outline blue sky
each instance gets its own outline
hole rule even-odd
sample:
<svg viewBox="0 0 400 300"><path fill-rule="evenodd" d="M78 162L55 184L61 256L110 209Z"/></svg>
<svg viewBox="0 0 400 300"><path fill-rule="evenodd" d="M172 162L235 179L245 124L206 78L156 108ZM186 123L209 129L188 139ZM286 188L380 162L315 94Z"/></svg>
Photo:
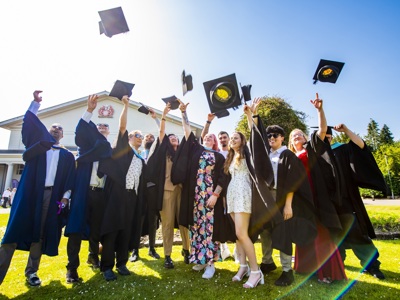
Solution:
<svg viewBox="0 0 400 300"><path fill-rule="evenodd" d="M388 124L396 140L400 139L399 97L400 71L400 1L392 0L317 1L311 0L266 0L262 1L214 0L191 1L187 0L105 1L94 0L46 1L3 1L0 5L0 24L3 29L0 54L2 98L3 107L0 111L0 121L24 114L35 89L43 89L43 108L105 90L110 91L116 79L136 83L131 99L143 102L158 109L163 110L161 98L175 94L181 98L180 74L184 69L193 76L194 90L184 97L183 101L190 102L188 113L190 121L203 124L209 111L202 82L234 73L241 84L252 84L252 96L279 96L285 99L297 110L305 112L308 116L307 123L311 126L317 124L316 113L309 102L317 91L324 102L328 123L332 125L343 122L351 129L363 136L371 117L380 125ZM99 10L122 6L131 32L108 38L98 33ZM342 72L336 84L324 83L313 84L312 78L320 58L345 62ZM228 117L213 122L211 132L223 130L232 132L242 113L240 108ZM1 150L7 147L8 133L0 129Z"/></svg>

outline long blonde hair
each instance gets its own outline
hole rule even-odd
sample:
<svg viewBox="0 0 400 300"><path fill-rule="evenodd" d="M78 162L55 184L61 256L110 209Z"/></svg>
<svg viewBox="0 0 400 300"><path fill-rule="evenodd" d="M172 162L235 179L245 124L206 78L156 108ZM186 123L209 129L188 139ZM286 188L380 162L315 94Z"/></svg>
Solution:
<svg viewBox="0 0 400 300"><path fill-rule="evenodd" d="M297 152L294 146L293 147L292 138L294 134L294 132L298 131L302 134L306 141L307 141L307 137L305 133L301 130L297 128L296 128L292 130L289 135L288 147L289 149L290 150L295 153Z"/></svg>
<svg viewBox="0 0 400 300"><path fill-rule="evenodd" d="M241 159L245 158L245 154L246 138L241 132L234 132L231 136L232 138L235 133L239 135L241 139L241 142L239 150L239 155L236 159L236 160L235 164L239 165L241 160ZM233 159L234 159L235 155L235 151L231 148L230 147L224 165L224 170L225 174L229 174L229 168Z"/></svg>

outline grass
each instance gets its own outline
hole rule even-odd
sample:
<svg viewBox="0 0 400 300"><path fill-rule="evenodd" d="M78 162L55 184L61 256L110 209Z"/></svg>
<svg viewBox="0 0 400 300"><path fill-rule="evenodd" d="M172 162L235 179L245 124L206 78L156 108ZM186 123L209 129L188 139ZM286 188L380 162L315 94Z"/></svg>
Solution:
<svg viewBox="0 0 400 300"><path fill-rule="evenodd" d="M381 281L366 274L360 274L360 267L358 261L350 250L345 262L348 281L338 282L328 285L319 283L316 279L296 274L294 285L287 287L278 287L273 284L281 272L278 252L274 251L274 259L278 265L278 269L265 277L265 285L249 290L243 289L239 283L232 283L231 279L238 267L233 261L220 262L216 264L216 273L213 279L205 280L201 278L201 272L191 271L191 265L184 264L180 251L180 246L174 246L172 256L175 263L175 269L169 271L163 267L163 259L155 260L148 256L145 248L140 249L141 260L134 263L128 262L128 268L133 272L131 276L118 276L118 280L111 282L106 282L98 271L94 271L86 265L87 251L87 242L83 243L80 255L81 265L78 271L83 283L71 285L66 283L65 278L67 258L66 253L66 239L62 238L60 246L60 255L56 257L43 256L38 274L42 281L42 286L32 288L25 284L24 270L28 252L16 251L8 273L3 283L0 287L0 299L122 299L297 299L336 299L341 297L345 299L400 299L400 258L398 254L400 244L400 240L374 241L380 252L381 267L387 278ZM3 214L0 218L0 236L3 235L8 216ZM255 243L256 251L260 262L261 256L261 244ZM233 251L234 244L229 244L230 250ZM162 255L162 248L158 248L158 252Z"/></svg>
<svg viewBox="0 0 400 300"><path fill-rule="evenodd" d="M400 206L383 206L371 205L366 207L367 211L370 217L372 223L376 231L383 232L400 232Z"/></svg>

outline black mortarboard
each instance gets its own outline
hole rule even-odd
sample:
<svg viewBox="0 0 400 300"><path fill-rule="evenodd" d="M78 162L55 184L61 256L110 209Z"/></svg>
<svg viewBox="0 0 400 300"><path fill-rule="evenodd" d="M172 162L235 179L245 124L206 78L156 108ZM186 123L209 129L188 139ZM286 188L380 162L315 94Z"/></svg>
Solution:
<svg viewBox="0 0 400 300"><path fill-rule="evenodd" d="M246 86L241 86L242 94L245 102L250 101L251 99L251 94L250 92L252 85L244 85Z"/></svg>
<svg viewBox="0 0 400 300"><path fill-rule="evenodd" d="M203 83L206 95L211 112L214 113L225 109L232 108L236 108L241 105L241 101L235 74L231 74L220 78L208 81Z"/></svg>
<svg viewBox="0 0 400 300"><path fill-rule="evenodd" d="M126 20L121 7L118 7L98 12L100 16L101 20L99 23L100 34L104 33L107 37L111 37L116 34L128 32L129 30Z"/></svg>
<svg viewBox="0 0 400 300"><path fill-rule="evenodd" d="M118 80L117 80L114 85L109 95L111 97L115 97L121 100L124 95L127 95L129 98L132 94L132 90L135 84L130 83Z"/></svg>
<svg viewBox="0 0 400 300"><path fill-rule="evenodd" d="M315 85L317 81L324 82L336 83L337 80L342 69L344 65L344 63L340 62L332 61L321 59L315 73L313 79L314 79L314 83Z"/></svg>
<svg viewBox="0 0 400 300"><path fill-rule="evenodd" d="M333 126L327 126L327 129L326 134L333 135L333 134L332 130ZM314 128L318 129L320 127L318 126L312 126L309 128Z"/></svg>
<svg viewBox="0 0 400 300"><path fill-rule="evenodd" d="M188 75L187 76L184 69L181 76L182 83L183 97L189 90L190 92L193 88L192 76L190 74Z"/></svg>
<svg viewBox="0 0 400 300"><path fill-rule="evenodd" d="M178 108L180 104L180 102L179 102L177 97L174 95L169 97L163 98L161 99L166 103L164 104L171 103L171 110L174 110Z"/></svg>
<svg viewBox="0 0 400 300"><path fill-rule="evenodd" d="M149 110L147 106L140 102L138 102L142 105L138 108L138 111L147 115L148 115L150 111Z"/></svg>
<svg viewBox="0 0 400 300"><path fill-rule="evenodd" d="M217 118L221 118L229 116L230 114L228 110L222 110L214 113Z"/></svg>

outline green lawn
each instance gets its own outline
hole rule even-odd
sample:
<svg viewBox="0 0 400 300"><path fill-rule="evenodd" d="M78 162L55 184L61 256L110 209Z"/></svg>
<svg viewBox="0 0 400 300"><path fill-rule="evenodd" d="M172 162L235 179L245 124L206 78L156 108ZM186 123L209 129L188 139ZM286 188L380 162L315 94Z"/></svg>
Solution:
<svg viewBox="0 0 400 300"><path fill-rule="evenodd" d="M231 279L238 267L233 261L220 262L216 264L216 274L212 280L203 280L200 273L191 270L191 265L185 265L180 254L180 246L174 246L172 257L175 262L175 269L169 271L163 267L163 259L155 260L149 257L145 248L140 250L141 260L135 263L128 262L128 268L133 272L131 276L123 277L119 276L115 282L106 282L98 271L94 271L86 265L87 251L87 242L83 242L81 254L81 266L78 271L84 282L74 285L66 284L65 277L67 260L66 255L66 239L63 238L60 245L60 255L56 257L43 256L39 275L43 283L41 287L28 287L25 283L24 270L28 252L16 251L7 276L0 288L0 299L144 299L281 299L337 299L342 295L344 299L400 299L400 261L399 250L400 242L396 240L375 242L381 254L382 270L388 278L382 281L365 274L360 274L360 265L352 252L348 250L348 257L345 262L348 281L334 283L330 285L322 284L315 279L295 274L295 284L289 287L276 287L273 283L279 276L281 272L280 267L265 278L265 285L249 290L243 289L239 283L232 283ZM8 215L0 215L0 237L4 232ZM256 242L256 250L260 261L261 258L261 245ZM274 252L275 261L279 266L279 258L278 253ZM229 244L232 252L235 245ZM159 253L162 254L162 248L158 248Z"/></svg>

